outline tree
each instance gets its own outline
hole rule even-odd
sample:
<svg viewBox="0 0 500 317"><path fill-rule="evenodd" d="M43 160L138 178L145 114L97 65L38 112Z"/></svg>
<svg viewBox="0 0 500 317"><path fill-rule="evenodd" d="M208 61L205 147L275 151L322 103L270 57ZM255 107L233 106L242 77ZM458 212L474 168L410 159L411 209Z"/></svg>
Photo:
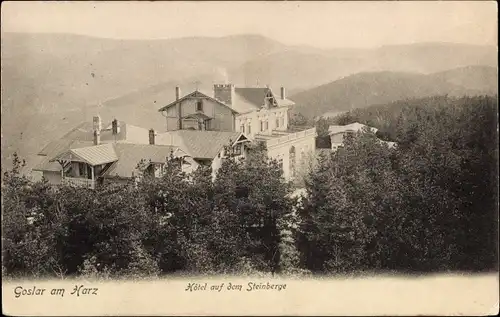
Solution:
<svg viewBox="0 0 500 317"><path fill-rule="evenodd" d="M474 97L452 98L438 96L424 99L403 101L373 109L356 110L357 114L367 120L372 116L385 127L388 135L399 144L394 148L389 148L377 140L375 135L364 133L345 139L343 148L320 160L320 164L309 176L306 186L308 197L301 211L300 246L303 263L313 271L330 272L377 269L405 271L479 270L494 268L497 251L493 242L497 236L495 208L497 181L496 177L498 154L496 139L496 100L489 97Z"/></svg>
<svg viewBox="0 0 500 317"><path fill-rule="evenodd" d="M231 159L225 160L218 172L214 184L216 204L219 212L214 215L216 224L220 224L221 228L219 237L224 241L223 245L231 247L229 252L233 261L244 258L248 258L257 270L275 273L280 270L280 253L281 231L288 228L294 202L289 196L291 192L291 185L284 180L281 169L277 161L268 159L265 148L260 144L251 149L249 154L243 162L237 162ZM226 239L234 239L234 244L229 244ZM219 217L225 220L220 222Z"/></svg>

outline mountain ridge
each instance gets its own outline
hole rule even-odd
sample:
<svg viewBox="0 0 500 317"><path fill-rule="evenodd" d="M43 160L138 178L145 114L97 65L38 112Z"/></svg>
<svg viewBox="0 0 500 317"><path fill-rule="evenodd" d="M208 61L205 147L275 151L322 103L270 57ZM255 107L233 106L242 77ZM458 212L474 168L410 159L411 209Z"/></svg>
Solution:
<svg viewBox="0 0 500 317"><path fill-rule="evenodd" d="M493 95L497 93L498 76L496 68L487 66L467 66L430 74L403 72L391 72L387 71L375 72L360 72L302 92L289 97L297 103L294 112L299 112L308 117L320 116L328 112L336 113L357 108L363 108L375 104L383 104L407 98L418 98L446 94L454 96L467 95L477 95L486 94Z"/></svg>
<svg viewBox="0 0 500 317"><path fill-rule="evenodd" d="M295 91L305 91L355 73L372 70L435 72L468 65L497 65L497 48L468 45L442 49L442 43L407 55L412 48L385 49L343 48L324 49L301 45L289 45L261 36L244 35L214 38L200 37L191 38L140 40L105 39L84 35L40 33L36 34L2 32L1 45L2 70L1 102L2 110L2 164L15 150L22 156L28 156L36 152L35 148L61 136L68 128L82 120L89 120L94 112L100 112L107 119L115 115L132 124L144 126L162 124L157 112L161 104L169 102L175 97L174 87L179 85L185 94L198 87L204 90L211 90L214 83L233 83L239 85L268 85L278 92L280 86L285 86L290 96Z"/></svg>

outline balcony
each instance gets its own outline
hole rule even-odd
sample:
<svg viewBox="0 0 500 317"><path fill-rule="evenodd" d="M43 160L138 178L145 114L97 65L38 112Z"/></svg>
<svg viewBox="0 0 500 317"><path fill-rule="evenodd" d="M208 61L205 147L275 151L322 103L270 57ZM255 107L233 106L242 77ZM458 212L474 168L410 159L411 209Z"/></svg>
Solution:
<svg viewBox="0 0 500 317"><path fill-rule="evenodd" d="M300 131L293 132L277 131L273 131L274 134L270 136L258 135L257 137L266 142L268 147L277 145L291 141L306 137L316 137L316 128L310 128Z"/></svg>
<svg viewBox="0 0 500 317"><path fill-rule="evenodd" d="M84 178L83 178L64 177L62 180L62 184L64 185L77 187L81 187L93 189L95 188L95 180Z"/></svg>

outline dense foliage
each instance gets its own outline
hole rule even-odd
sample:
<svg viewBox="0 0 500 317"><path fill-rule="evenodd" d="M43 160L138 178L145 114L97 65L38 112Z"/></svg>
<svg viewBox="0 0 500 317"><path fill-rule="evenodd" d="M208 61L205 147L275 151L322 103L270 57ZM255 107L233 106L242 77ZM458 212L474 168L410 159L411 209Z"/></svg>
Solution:
<svg viewBox="0 0 500 317"><path fill-rule="evenodd" d="M160 178L144 175L144 181L100 186L94 190L63 186L53 187L44 181L34 183L20 173L21 161L14 155L14 169L5 173L2 187L3 205L3 272L13 276L33 275L38 276L56 275L119 276L154 276L165 273L240 273L267 272L272 274L293 270L292 265L299 261L293 240L281 238L290 236L290 219L294 202L290 195L292 187L282 176L282 172L277 162L268 160L264 148L254 148L245 161L225 160L214 181L210 168L201 167L189 176L182 173L174 161L169 161L164 175Z"/></svg>
<svg viewBox="0 0 500 317"><path fill-rule="evenodd" d="M284 180L278 162L267 159L265 149L255 146L244 161L224 160L213 181L210 168L201 167L192 174L184 175L173 161L169 161L163 178L145 177L142 182L101 186L94 190L61 186L50 186L46 181L34 182L21 174L22 162L14 155L14 168L4 173L2 184L2 271L9 276L68 276L75 275L98 276L154 276L173 273L206 274L267 272L271 274L340 273L373 270L405 271L484 270L497 268L498 219L497 214L498 164L496 99L489 97L459 98L435 97L352 111L334 119L343 124L356 121L380 128L378 135L365 132L347 137L339 150L322 156L304 180L307 197L299 201L290 197L294 186ZM379 139L395 141L398 146L391 148Z"/></svg>
<svg viewBox="0 0 500 317"><path fill-rule="evenodd" d="M360 133L345 139L343 148L329 156L320 158L319 167L309 175L307 186L308 197L302 211L300 246L304 266L316 272L332 272L366 270L417 271L476 270L495 269L498 259L497 248L498 230L497 213L498 163L496 99L489 97L460 98L436 97L417 100L402 101L390 105L352 111L336 118L338 124L347 124L355 121L378 127L383 133ZM380 138L398 142L395 148L388 147Z"/></svg>

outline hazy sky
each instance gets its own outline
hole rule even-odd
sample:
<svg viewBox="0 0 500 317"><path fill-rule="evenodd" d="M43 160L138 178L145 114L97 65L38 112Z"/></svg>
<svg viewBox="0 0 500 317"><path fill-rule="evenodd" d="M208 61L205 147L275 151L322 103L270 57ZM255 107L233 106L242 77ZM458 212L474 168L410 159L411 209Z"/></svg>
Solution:
<svg viewBox="0 0 500 317"><path fill-rule="evenodd" d="M495 1L421 2L411 1L401 2L231 2L63 2L2 2L2 32L45 32L72 33L111 38L165 38L195 36L220 36L247 33L260 34L288 44L304 44L319 47L371 47L380 45L435 41L458 42L476 44L497 44L497 6Z"/></svg>

